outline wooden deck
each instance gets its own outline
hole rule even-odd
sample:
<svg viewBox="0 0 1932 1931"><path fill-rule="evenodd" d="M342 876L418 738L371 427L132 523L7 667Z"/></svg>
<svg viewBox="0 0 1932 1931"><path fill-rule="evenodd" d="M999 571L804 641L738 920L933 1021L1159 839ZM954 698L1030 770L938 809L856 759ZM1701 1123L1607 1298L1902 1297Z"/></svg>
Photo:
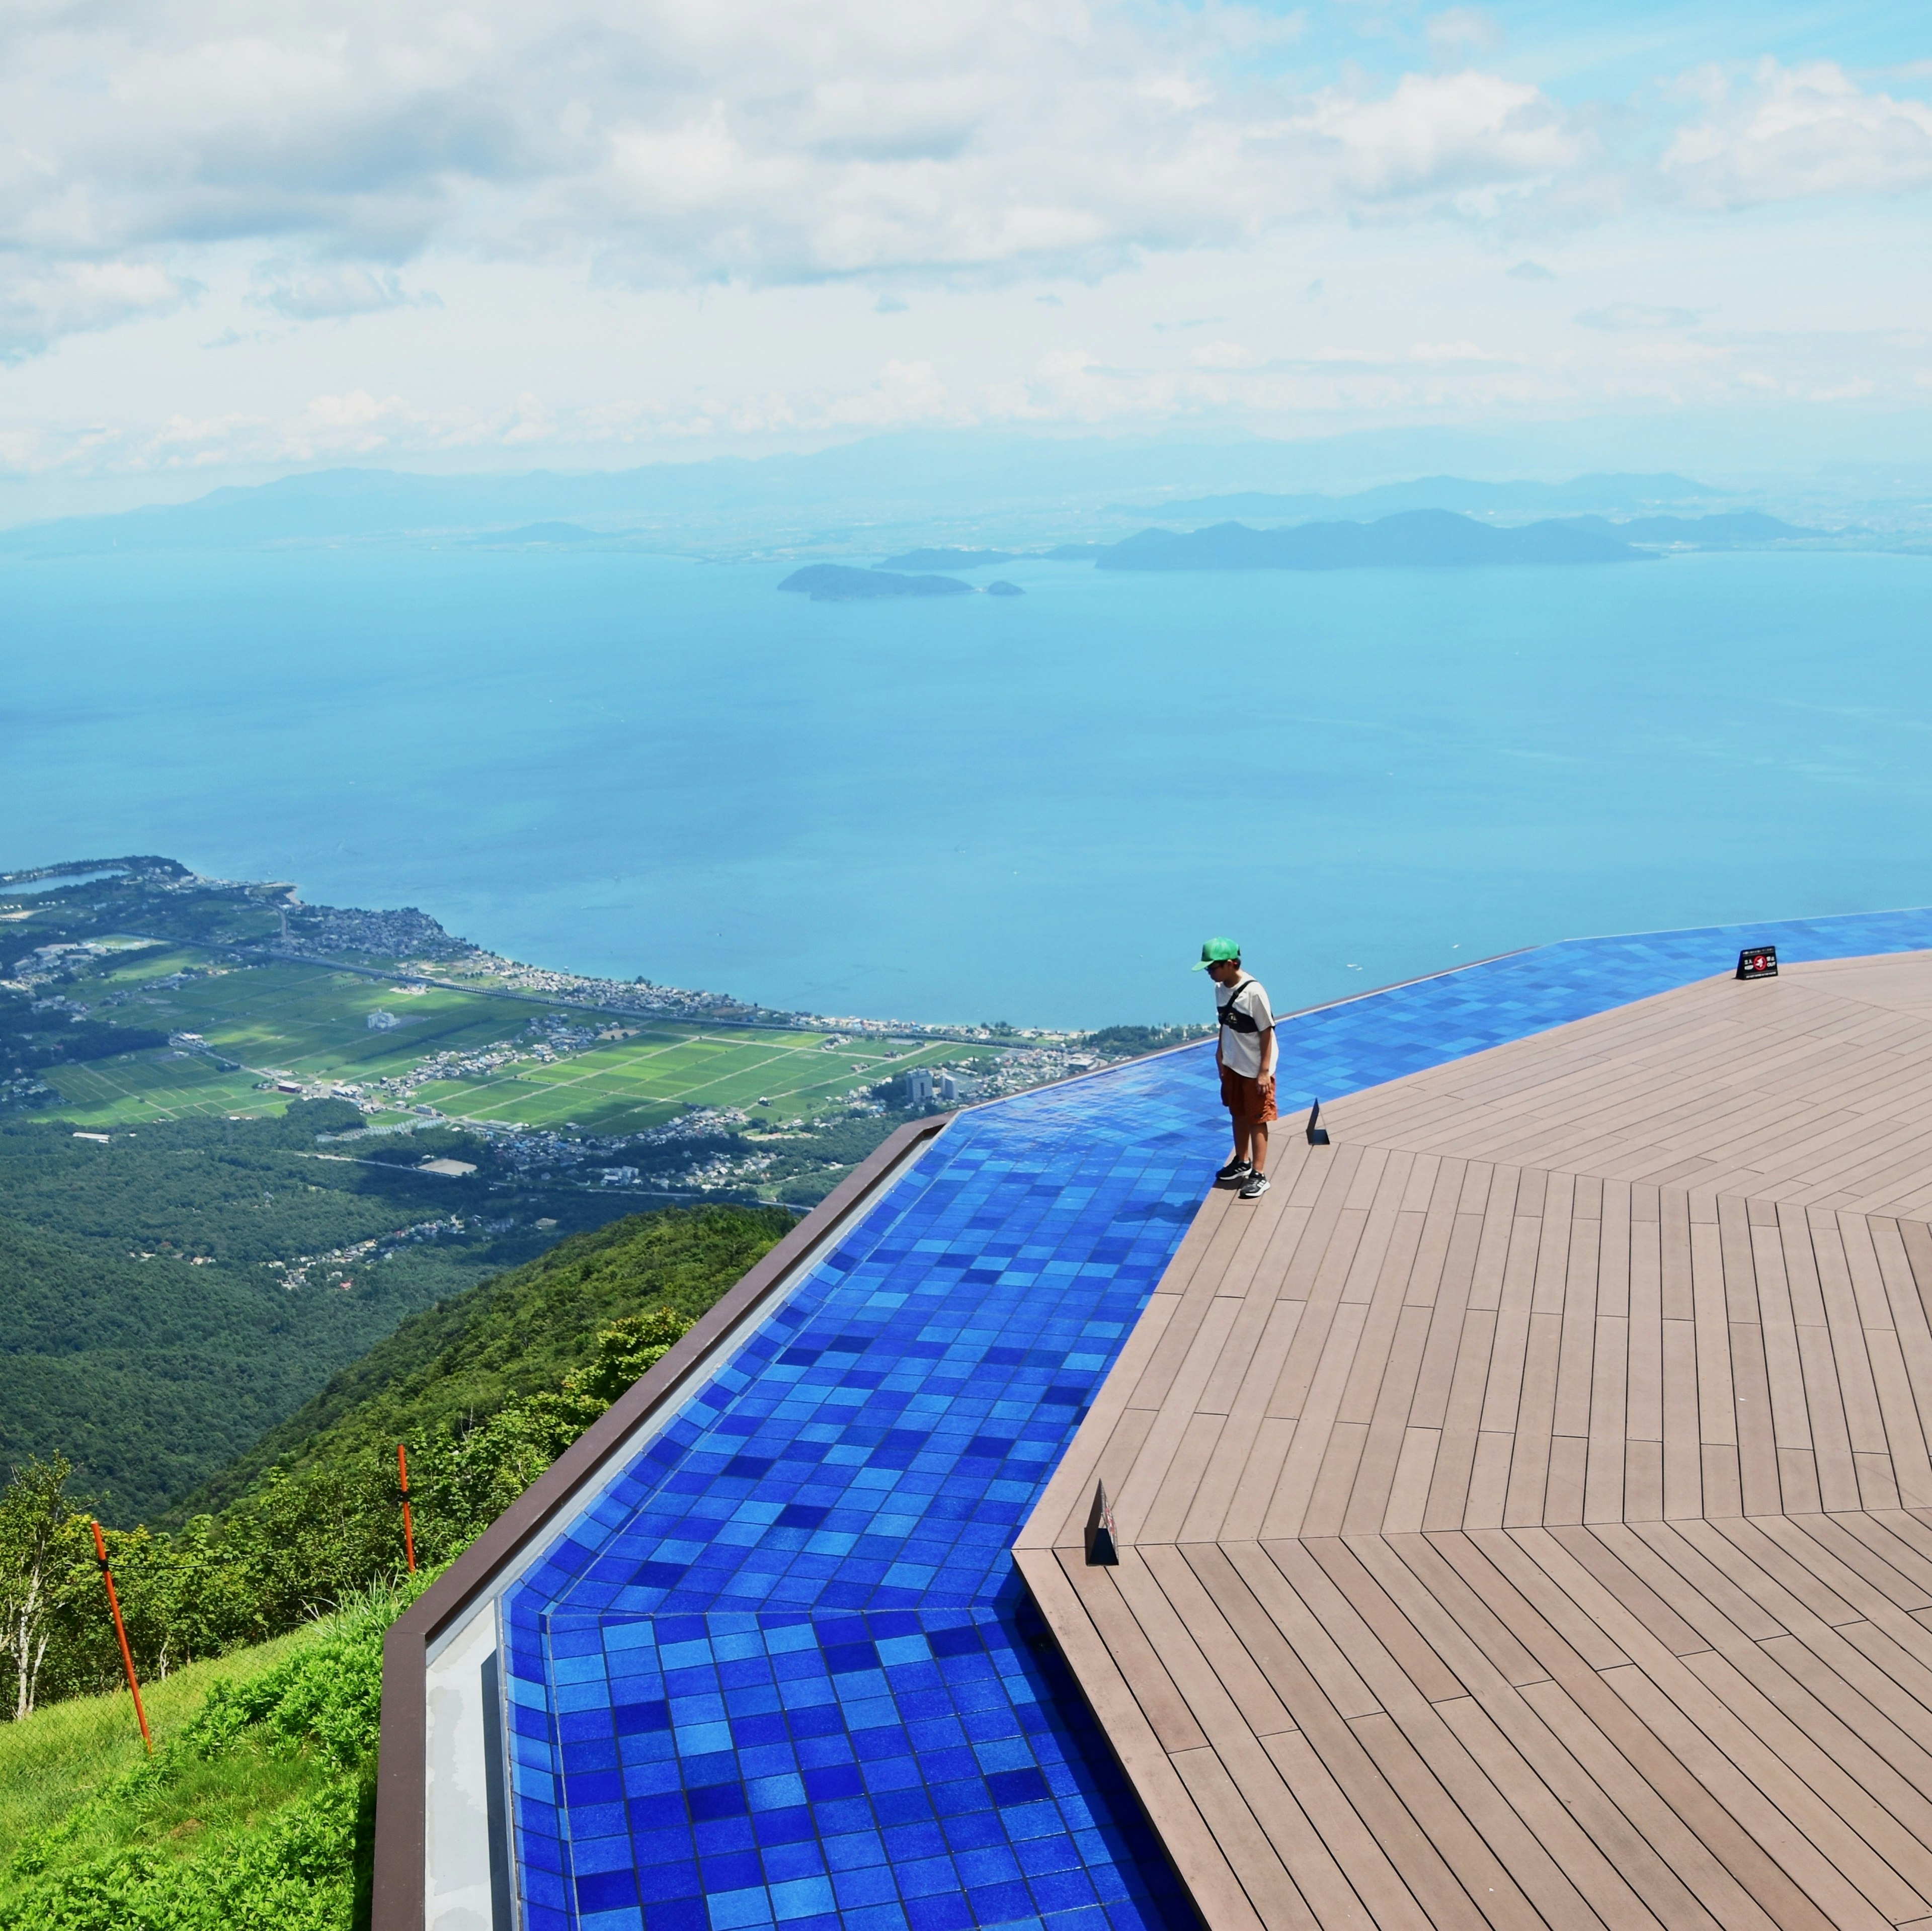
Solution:
<svg viewBox="0 0 1932 1931"><path fill-rule="evenodd" d="M1932 1931L1932 953L1796 967L1771 982L1706 982L1334 1103L1328 1149L1280 1129L1273 1192L1258 1204L1210 1196L1018 1543L1019 1564L1214 1930L1265 1927L1917 1927ZM1115 1507L1119 1566L1087 1567L1083 1531L1098 1480Z"/></svg>

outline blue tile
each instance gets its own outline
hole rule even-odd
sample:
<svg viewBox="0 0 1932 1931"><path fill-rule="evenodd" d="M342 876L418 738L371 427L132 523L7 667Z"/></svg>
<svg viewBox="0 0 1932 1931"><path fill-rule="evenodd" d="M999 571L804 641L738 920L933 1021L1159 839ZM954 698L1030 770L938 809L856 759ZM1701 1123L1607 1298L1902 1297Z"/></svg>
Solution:
<svg viewBox="0 0 1932 1931"><path fill-rule="evenodd" d="M1226 1143L1207 1046L982 1108L956 1120L548 1549L505 1600L518 1861L531 1931L944 1931L998 1924L1069 1931L1189 1931L1193 1911L1086 1705L1018 1585L1009 1549L1184 1234ZM1932 910L1566 941L1286 1019L1280 1029L1283 1111L1356 1090L1730 969L1744 945L1774 943L1787 961L1932 947Z"/></svg>

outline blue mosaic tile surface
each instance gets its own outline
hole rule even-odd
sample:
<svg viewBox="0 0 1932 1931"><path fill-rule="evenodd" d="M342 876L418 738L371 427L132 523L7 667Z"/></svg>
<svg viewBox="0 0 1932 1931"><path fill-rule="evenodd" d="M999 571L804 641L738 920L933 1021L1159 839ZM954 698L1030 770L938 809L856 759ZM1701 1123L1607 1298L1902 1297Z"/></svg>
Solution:
<svg viewBox="0 0 1932 1931"><path fill-rule="evenodd" d="M504 1602L519 1879L529 1931L964 1931L974 1926L1144 1931L1197 1922L1155 1836L1018 1583L1007 1551L1178 1243L1226 1147L1209 1045L976 1110L958 1120L554 1544ZM1284 1021L1280 1084L1284 1108L1351 1092L1728 969L1742 945L1774 943L1785 961L1932 947L1932 910L1564 942Z"/></svg>

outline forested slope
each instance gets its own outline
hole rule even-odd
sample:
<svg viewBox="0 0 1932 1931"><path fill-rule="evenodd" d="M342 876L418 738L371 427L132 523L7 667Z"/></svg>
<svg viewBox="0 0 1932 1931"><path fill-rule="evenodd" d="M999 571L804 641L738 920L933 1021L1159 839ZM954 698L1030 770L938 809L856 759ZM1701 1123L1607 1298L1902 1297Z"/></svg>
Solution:
<svg viewBox="0 0 1932 1931"><path fill-rule="evenodd" d="M414 1316L330 1381L323 1390L171 1512L171 1520L221 1508L272 1469L310 1469L371 1448L388 1451L398 1441L423 1441L489 1418L511 1399L550 1387L597 1357L598 1332L610 1323L660 1306L694 1320L796 1222L784 1210L722 1207L667 1210L630 1218L566 1240L532 1261Z"/></svg>
<svg viewBox="0 0 1932 1931"><path fill-rule="evenodd" d="M110 1522L151 1519L239 1454L410 1315L542 1252L560 1236L614 1218L622 1204L577 1189L503 1189L344 1156L316 1136L361 1125L359 1113L339 1102L297 1102L278 1118L162 1122L88 1141L60 1121L16 1120L0 1123L0 1464L64 1454Z"/></svg>
<svg viewBox="0 0 1932 1931"><path fill-rule="evenodd" d="M148 1678L297 1627L315 1614L401 1579L405 1564L394 1453L399 1441L409 1445L418 1567L428 1570L457 1555L794 1224L783 1210L718 1207L632 1216L430 1311L336 1381L305 1415L224 1478L225 1506L176 1526L110 1530L107 1540L136 1667ZM0 1712L104 1690L116 1679L121 1663L95 1572L87 1492L65 1462L23 1462L0 1495L0 1600L10 1606L0 1632Z"/></svg>

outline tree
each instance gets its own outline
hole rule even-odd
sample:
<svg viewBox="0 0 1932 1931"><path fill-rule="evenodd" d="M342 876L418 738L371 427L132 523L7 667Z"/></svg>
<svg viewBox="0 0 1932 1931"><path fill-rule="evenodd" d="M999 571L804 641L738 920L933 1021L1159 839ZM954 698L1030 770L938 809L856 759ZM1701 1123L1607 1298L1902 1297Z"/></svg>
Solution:
<svg viewBox="0 0 1932 1931"><path fill-rule="evenodd" d="M15 1717L31 1714L39 1680L57 1624L74 1604L85 1569L87 1534L84 1518L64 1492L72 1465L58 1455L51 1462L34 1458L16 1468L0 1501L0 1662L11 1669Z"/></svg>

